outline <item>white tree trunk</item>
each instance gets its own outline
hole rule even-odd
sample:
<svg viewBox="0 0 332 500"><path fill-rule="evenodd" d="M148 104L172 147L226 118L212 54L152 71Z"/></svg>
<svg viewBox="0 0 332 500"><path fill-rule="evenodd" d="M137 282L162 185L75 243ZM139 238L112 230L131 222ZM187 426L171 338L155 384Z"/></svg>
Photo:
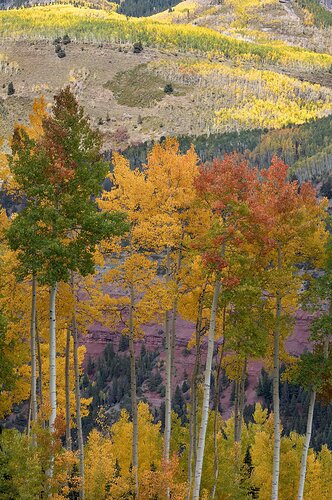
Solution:
<svg viewBox="0 0 332 500"><path fill-rule="evenodd" d="M218 279L215 284L210 318L210 323L208 339L208 346L204 382L204 387L201 422L198 444L197 451L197 455L194 479L193 496L193 500L199 500L200 489L202 473L204 453L206 433L208 421L210 394L210 384L212 365L214 346L214 342L216 327L216 320L218 308L218 303L221 287L221 281Z"/></svg>
<svg viewBox="0 0 332 500"><path fill-rule="evenodd" d="M282 308L280 293L277 293L276 300L276 326L274 330L273 337L274 344L273 349L273 400L274 422L274 445L273 460L272 481L271 500L278 500L279 475L280 467L280 451L281 443L280 420L280 401L279 390L280 368L279 352L280 348L280 324ZM277 266L279 273L282 269L282 257L280 244L278 244L277 253Z"/></svg>
<svg viewBox="0 0 332 500"><path fill-rule="evenodd" d="M193 475L193 469L195 469L197 445L197 425L198 403L197 399L198 395L198 379L201 363L201 347L200 343L202 327L202 316L204 299L205 295L206 285L205 283L199 299L199 305L196 323L195 334L195 361L191 384L191 407L189 427L190 438L188 458L188 487L187 500L190 500L192 487Z"/></svg>
<svg viewBox="0 0 332 500"><path fill-rule="evenodd" d="M244 409L245 399L245 387L247 372L247 368L246 370L247 363L245 359L245 361L240 386L240 391L239 412L239 418L238 429L238 433L237 437L239 442L241 442L242 434L242 426Z"/></svg>
<svg viewBox="0 0 332 500"><path fill-rule="evenodd" d="M276 318L277 324L274 333L274 344L273 361L274 365L273 374L273 400L274 422L274 443L273 464L272 485L271 500L278 500L279 470L280 472L280 448L281 444L280 423L280 406L279 389L280 367L279 357L280 339L279 322L281 315L281 299L277 296L277 303Z"/></svg>
<svg viewBox="0 0 332 500"><path fill-rule="evenodd" d="M135 498L138 498L138 431L139 433L138 424L137 392L136 373L136 362L134 340L134 331L133 320L135 303L135 299L133 285L130 288L130 300L129 323L129 343L130 359L131 381L131 397L132 415L133 425L132 448L132 463L135 485Z"/></svg>
<svg viewBox="0 0 332 500"><path fill-rule="evenodd" d="M33 274L32 281L31 313L30 339L31 359L31 423L35 422L37 419L37 413L38 409L37 404L37 374L36 351L36 278ZM36 445L36 440L34 432L32 432L32 441L33 445Z"/></svg>
<svg viewBox="0 0 332 500"><path fill-rule="evenodd" d="M316 398L316 391L312 390L309 403L307 423L305 440L302 454L300 472L300 478L298 490L298 500L302 500L303 498L305 482L307 462L307 457L309 449L312 431L312 426L314 410ZM325 359L327 359L329 355L329 337L325 336L323 344L323 354ZM329 312L331 315L332 309L332 301L329 307Z"/></svg>
<svg viewBox="0 0 332 500"><path fill-rule="evenodd" d="M220 354L215 383L214 413L214 427L213 431L214 435L214 481L211 493L211 500L214 500L216 494L218 477L219 475L219 467L218 444L217 436L218 432L218 425L219 403L220 385L221 381L222 363L224 353L225 343L225 337L223 333L223 342ZM224 310L224 321L225 319L225 308Z"/></svg>
<svg viewBox="0 0 332 500"><path fill-rule="evenodd" d="M171 342L170 315L169 311L166 311L165 316L165 322L166 344L166 369L165 392L165 419L164 442L164 459L169 462L170 454L171 425L171 404L172 392L171 388L172 384L172 365L171 346Z"/></svg>
<svg viewBox="0 0 332 500"><path fill-rule="evenodd" d="M66 446L67 450L72 450L71 429L70 422L71 418L70 403L70 343L71 333L69 327L67 331L66 341L65 364L65 386L66 408Z"/></svg>
<svg viewBox="0 0 332 500"><path fill-rule="evenodd" d="M36 330L35 328L36 336L36 346L38 362L38 388L39 402L42 415L43 417L43 397L42 386L43 388L42 381L42 362L40 346L40 341L38 328L37 317L36 318Z"/></svg>
<svg viewBox="0 0 332 500"><path fill-rule="evenodd" d="M173 302L172 312L171 329L171 353L172 373L172 377L176 378L175 361L175 356L176 334L176 324L178 305L178 293ZM183 230L181 237L176 267L175 273L177 274L180 271L182 262L182 250L184 234ZM177 282L178 284L178 277L176 277Z"/></svg>
<svg viewBox="0 0 332 500"><path fill-rule="evenodd" d="M236 380L236 396L237 408L235 409L234 422L234 441L240 444L242 433L242 424L244 408L245 398L245 386L247 371L247 362L245 359L244 362L240 380Z"/></svg>
<svg viewBox="0 0 332 500"><path fill-rule="evenodd" d="M75 389L76 417L77 434L79 457L80 485L79 494L80 500L84 499L85 494L84 483L84 447L82 425L81 413L80 376L79 372L78 349L78 331L76 319L76 314L75 309L72 320L73 345L74 363ZM74 294L74 276L72 272L71 281L71 285Z"/></svg>
<svg viewBox="0 0 332 500"><path fill-rule="evenodd" d="M303 500L306 472L307 463L307 459L311 437L312 431L312 426L314 410L315 403L316 397L316 393L313 389L312 393L311 391L308 413L306 432L305 440L302 453L300 473L300 478L298 490L298 494L297 496L298 500Z"/></svg>
<svg viewBox="0 0 332 500"><path fill-rule="evenodd" d="M51 287L50 294L50 323L49 328L50 332L49 347L49 382L50 402L50 406L51 410L49 420L49 426L51 433L54 431L54 427L57 411L56 383L56 305L57 283Z"/></svg>
<svg viewBox="0 0 332 500"><path fill-rule="evenodd" d="M165 461L169 461L170 455L171 424L171 409L172 387L172 355L171 334L170 315L170 311L165 311L165 324L166 346L166 369L165 392L165 419L164 442L164 457ZM167 246L166 267L166 282L169 282L170 278L170 251Z"/></svg>

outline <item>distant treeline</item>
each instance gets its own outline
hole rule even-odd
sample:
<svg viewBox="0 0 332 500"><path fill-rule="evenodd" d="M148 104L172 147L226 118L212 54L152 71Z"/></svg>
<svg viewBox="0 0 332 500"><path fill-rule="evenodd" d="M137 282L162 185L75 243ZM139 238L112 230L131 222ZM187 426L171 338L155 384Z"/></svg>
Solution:
<svg viewBox="0 0 332 500"><path fill-rule="evenodd" d="M135 17L145 17L161 12L174 6L179 3L179 0L125 0L121 2L117 0L119 4L118 12L125 15Z"/></svg>
<svg viewBox="0 0 332 500"><path fill-rule="evenodd" d="M220 134L216 134L197 136L179 136L181 150L186 151L191 144L193 144L202 162L222 157L227 153L237 151L249 158L252 164L262 168L270 163L272 157L276 155L291 167L291 175L297 177L300 181L311 180L316 183L321 181L326 182L332 170L332 117L329 116L297 126L288 127L278 130L253 130ZM139 168L146 161L147 155L154 142L148 141L141 144L129 147L122 153L130 160L132 168ZM161 136L160 141L165 140Z"/></svg>

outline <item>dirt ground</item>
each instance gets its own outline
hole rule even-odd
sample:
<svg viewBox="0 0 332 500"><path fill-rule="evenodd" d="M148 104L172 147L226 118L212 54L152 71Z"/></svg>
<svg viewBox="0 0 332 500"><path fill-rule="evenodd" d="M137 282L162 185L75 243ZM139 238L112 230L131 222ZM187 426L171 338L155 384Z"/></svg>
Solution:
<svg viewBox="0 0 332 500"><path fill-rule="evenodd" d="M90 116L93 124L98 125L105 135L106 147L111 144L121 146L121 143L129 140L134 143L172 133L182 133L189 132L182 120L174 121L168 110L174 106L179 107L189 104L185 92L167 96L162 88L158 89L161 98L157 102L147 103L147 107L137 107L129 105L120 105L107 83L112 81L119 72L126 72L138 66L143 65L159 58L171 58L176 56L148 49L139 54L134 54L131 46L121 48L107 44L100 45L77 43L71 43L65 47L66 57L61 59L55 54L54 45L45 41L36 42L8 40L0 45L0 53L5 53L9 60L18 62L18 72L11 73L0 72L0 117L1 135L7 137L15 122L25 123L30 112L33 99L43 94L48 102L52 101L53 95L64 85L69 84L73 87L80 102ZM14 83L15 94L11 96L6 95L9 81ZM147 71L140 84L145 90L149 82L149 74ZM127 88L130 96L131 89Z"/></svg>

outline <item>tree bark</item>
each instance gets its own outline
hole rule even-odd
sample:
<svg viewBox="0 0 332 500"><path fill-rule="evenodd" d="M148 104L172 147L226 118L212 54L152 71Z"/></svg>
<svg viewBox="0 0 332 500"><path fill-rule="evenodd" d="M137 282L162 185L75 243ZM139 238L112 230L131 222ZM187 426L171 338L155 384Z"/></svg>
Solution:
<svg viewBox="0 0 332 500"><path fill-rule="evenodd" d="M30 396L28 400L28 419L26 428L26 432L28 437L30 436L31 424L31 393Z"/></svg>
<svg viewBox="0 0 332 500"><path fill-rule="evenodd" d="M30 406L31 412L31 421L32 423L36 422L38 409L37 402L37 373L36 350L36 285L36 277L37 276L33 275L31 289L32 293L31 302L31 314L30 337L31 363L31 402ZM34 432L32 432L32 443L35 447L36 443L36 437Z"/></svg>
<svg viewBox="0 0 332 500"><path fill-rule="evenodd" d="M70 402L70 343L71 333L69 327L67 330L66 342L65 361L65 385L66 407L66 446L67 450L72 450L71 428L70 423L71 419Z"/></svg>
<svg viewBox="0 0 332 500"><path fill-rule="evenodd" d="M316 396L316 390L312 389L310 397L308 412L306 431L305 440L301 459L300 474L300 478L298 490L298 500L303 500L306 473L307 463L307 459L310 443L312 431L312 426ZM325 336L323 346L323 354L325 359L327 359L329 355L329 338ZM330 315L332 311L332 301L330 304Z"/></svg>
<svg viewBox="0 0 332 500"><path fill-rule="evenodd" d="M76 311L74 310L72 321L73 344L74 362L75 390L76 415L77 437L78 441L79 459L80 485L79 493L80 499L84 499L85 494L84 483L84 447L82 427L81 411L80 378L79 370L78 353L78 331L76 317ZM74 293L74 276L72 272L71 281L71 285Z"/></svg>
<svg viewBox="0 0 332 500"><path fill-rule="evenodd" d="M130 298L129 321L129 343L130 359L131 381L131 395L132 417L133 425L132 448L132 463L135 485L135 498L138 498L138 419L137 396L136 367L136 362L134 340L134 327L133 323L135 302L134 291L132 284L130 287Z"/></svg>
<svg viewBox="0 0 332 500"><path fill-rule="evenodd" d="M279 389L280 367L279 353L280 345L280 335L281 303L281 296L279 292L277 292L276 301L276 326L273 335L274 348L273 353L273 400L274 422L274 447L273 460L272 483L271 500L278 500L279 473L280 469L280 448L281 444L280 421L280 400ZM281 249L279 243L277 253L277 261L278 271L281 271L282 267L281 262Z"/></svg>
<svg viewBox="0 0 332 500"><path fill-rule="evenodd" d="M176 374L175 369L175 355L176 333L176 325L177 313L178 301L178 297L176 297L173 303L172 311L171 316L171 335L170 333L171 338L170 342L171 346L171 376L175 378Z"/></svg>
<svg viewBox="0 0 332 500"><path fill-rule="evenodd" d="M170 450L171 428L171 409L172 387L172 352L171 339L170 316L170 311L165 311L165 324L166 346L166 370L165 393L165 419L164 442L164 458L168 463L170 456ZM166 282L169 282L170 278L170 250L167 246L166 265Z"/></svg>
<svg viewBox="0 0 332 500"><path fill-rule="evenodd" d="M198 443L193 492L193 500L199 500L200 489L202 473L204 453L206 433L208 421L210 393L210 383L211 375L215 333L216 327L216 320L218 308L218 303L221 287L221 283L220 279L217 279L214 286L214 291L210 319L210 323L208 339L208 346L206 364L204 382L204 386L201 423Z"/></svg>
<svg viewBox="0 0 332 500"><path fill-rule="evenodd" d="M240 443L242 434L242 424L244 408L245 396L246 368L247 370L247 360L244 360L244 362L240 380L236 380L236 399L237 403L234 414L234 442Z"/></svg>
<svg viewBox="0 0 332 500"><path fill-rule="evenodd" d="M178 304L178 293L173 302L172 312L171 331L171 355L172 371L172 375L175 379L176 374L175 371L175 359L174 352L175 354L176 336L176 324ZM176 273L178 273L181 267L182 255L183 240L184 236L184 230L182 232L178 254L176 269ZM177 277L177 284L179 282Z"/></svg>
<svg viewBox="0 0 332 500"><path fill-rule="evenodd" d="M195 361L191 385L191 407L189 427L190 437L188 460L188 489L187 500L190 500L192 487L192 476L193 468L195 471L197 444L197 416L198 410L197 393L198 379L201 362L201 348L202 316L205 293L207 284L205 283L199 298L199 304L197 317L195 331Z"/></svg>
<svg viewBox="0 0 332 500"><path fill-rule="evenodd" d="M56 383L56 305L57 283L56 283L51 287L50 294L50 337L49 356L50 364L49 368L50 372L49 377L50 405L51 410L49 420L49 424L50 432L53 434L57 411Z"/></svg>
<svg viewBox="0 0 332 500"><path fill-rule="evenodd" d="M240 382L240 388L239 413L239 417L238 434L237 439L238 437L238 442L241 442L242 432L242 426L244 409L245 399L245 387L247 372L247 360L245 360L244 363L241 381Z"/></svg>
<svg viewBox="0 0 332 500"><path fill-rule="evenodd" d="M42 374L42 362L40 346L40 340L38 327L37 318L36 316L36 345L37 349L38 365L38 388L39 402L41 410L42 412L43 406L43 390L42 392L43 387L42 383L43 379Z"/></svg>
<svg viewBox="0 0 332 500"><path fill-rule="evenodd" d="M218 442L217 439L218 424L219 404L220 383L221 377L222 367L222 363L225 345L225 338L224 334L225 330L226 308L224 306L223 313L223 343L222 343L217 372L215 388L214 414L214 481L211 494L211 499L213 500L215 497L219 472Z"/></svg>
<svg viewBox="0 0 332 500"><path fill-rule="evenodd" d="M280 472L280 448L281 444L280 425L280 404L279 389L280 367L279 355L280 341L280 328L279 323L281 315L281 298L277 296L276 320L277 324L274 333L274 341L273 364L274 365L273 372L273 400L274 422L274 445L273 464L272 487L271 500L278 500L279 470Z"/></svg>
<svg viewBox="0 0 332 500"><path fill-rule="evenodd" d="M234 406L234 442L237 442L238 430L238 425L239 405L239 381L237 380L234 381L235 387Z"/></svg>
<svg viewBox="0 0 332 500"><path fill-rule="evenodd" d="M297 499L299 500L303 500L306 472L307 463L307 459L311 437L312 431L312 426L314 410L315 403L316 397L316 393L313 389L311 392L308 413L306 432L305 440L301 459L300 476Z"/></svg>

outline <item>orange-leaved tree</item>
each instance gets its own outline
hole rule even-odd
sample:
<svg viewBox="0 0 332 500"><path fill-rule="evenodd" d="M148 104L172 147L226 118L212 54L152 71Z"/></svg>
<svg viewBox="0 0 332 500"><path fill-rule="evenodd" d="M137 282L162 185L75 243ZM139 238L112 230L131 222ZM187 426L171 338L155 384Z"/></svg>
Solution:
<svg viewBox="0 0 332 500"><path fill-rule="evenodd" d="M205 263L213 274L213 291L208 338L208 346L205 370L201 423L197 448L194 482L192 495L195 500L199 499L207 427L209 411L210 391L210 383L216 326L222 285L229 287L235 286L239 281L236 271L238 259L247 252L251 244L255 244L256 234L259 230L259 224L255 218L254 205L258 182L257 171L250 168L247 162L235 154L226 156L222 161L216 160L211 164L201 166L200 174L196 181L196 188L202 204L210 210L210 223L205 232L197 236L197 244L201 249Z"/></svg>
<svg viewBox="0 0 332 500"><path fill-rule="evenodd" d="M301 264L309 263L316 266L322 257L326 238L326 233L324 221L326 214L326 203L317 199L315 190L309 183L299 186L298 182L288 180L288 167L280 160L274 158L269 168L261 171L262 180L257 198L259 202L259 210L263 210L266 218L265 229L265 246L266 269L265 288L270 300L275 303L275 321L272 338L273 366L273 399L274 421L274 444L272 486L271 499L278 499L278 489L280 462L280 419L279 396L279 372L281 341L290 332L287 320L290 313L294 312L299 300L299 292L301 283L298 268Z"/></svg>

